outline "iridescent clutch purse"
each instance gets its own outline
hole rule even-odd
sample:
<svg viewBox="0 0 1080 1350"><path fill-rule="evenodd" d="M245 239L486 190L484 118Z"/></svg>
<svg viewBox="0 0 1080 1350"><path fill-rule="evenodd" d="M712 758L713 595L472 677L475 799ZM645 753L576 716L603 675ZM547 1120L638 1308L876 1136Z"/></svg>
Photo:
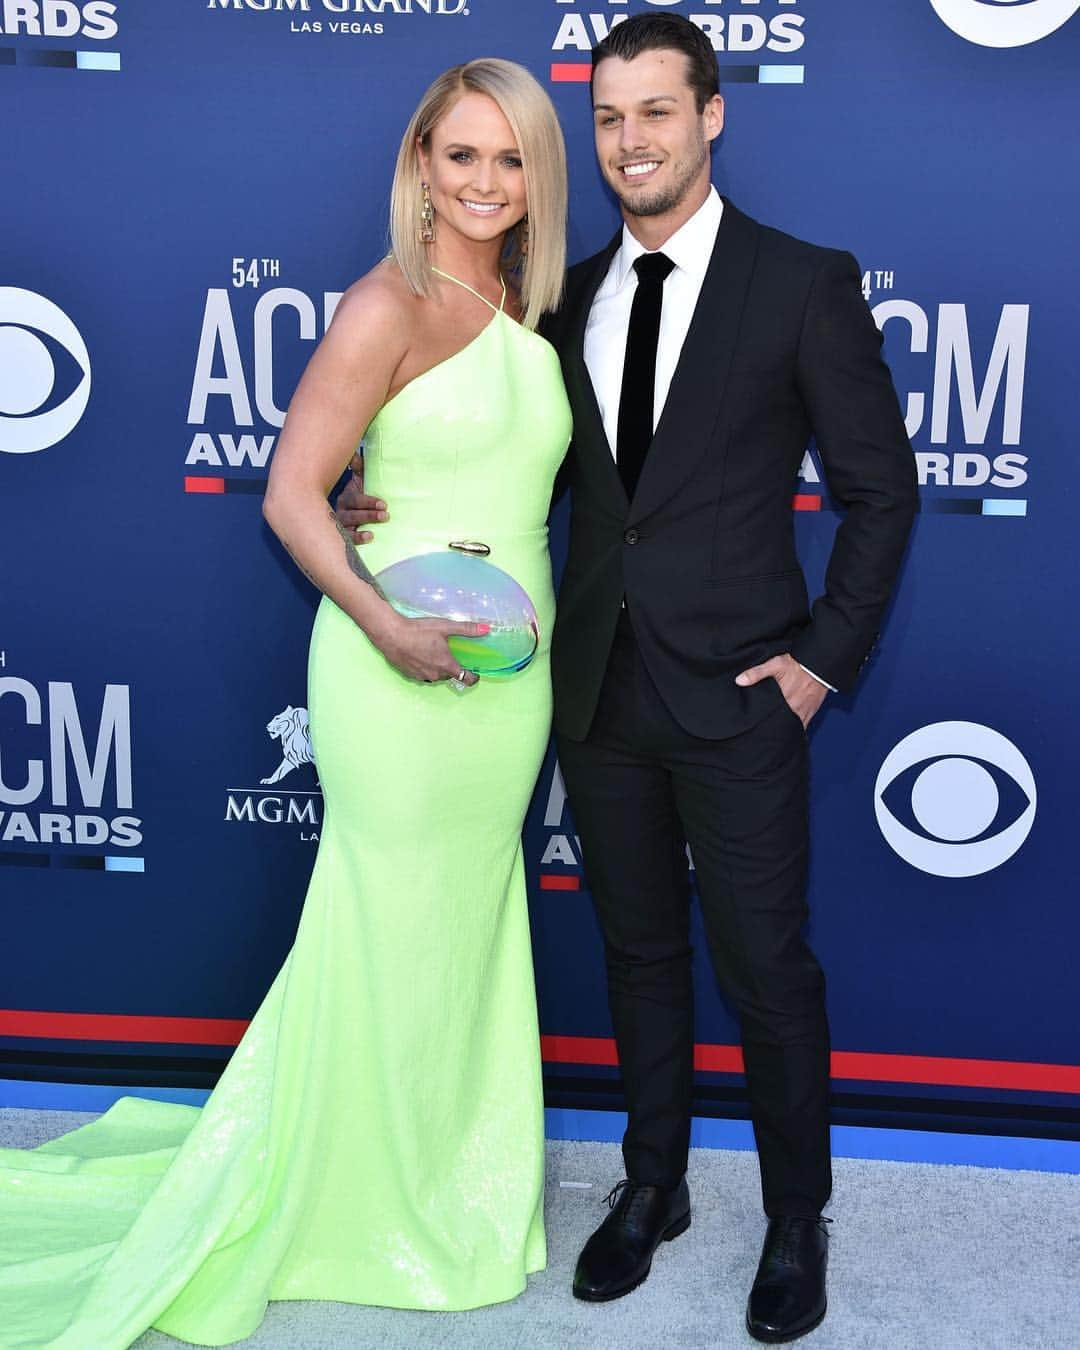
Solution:
<svg viewBox="0 0 1080 1350"><path fill-rule="evenodd" d="M474 622L488 625L489 632L481 637L450 636L447 644L463 668L488 679L509 677L529 665L538 647L540 631L535 608L528 594L512 576L488 560L489 546L477 541L451 541L447 550L408 557L381 570L374 578L374 585L397 612L408 618L432 617L458 622Z"/></svg>

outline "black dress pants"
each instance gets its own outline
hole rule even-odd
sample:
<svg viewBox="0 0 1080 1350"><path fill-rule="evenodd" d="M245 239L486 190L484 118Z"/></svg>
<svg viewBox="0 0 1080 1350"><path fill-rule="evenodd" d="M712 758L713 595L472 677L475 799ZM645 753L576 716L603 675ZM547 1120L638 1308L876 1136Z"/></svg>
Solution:
<svg viewBox="0 0 1080 1350"><path fill-rule="evenodd" d="M831 1173L827 1110L829 1049L822 970L804 940L808 770L806 738L800 720L785 704L737 736L717 741L693 737L675 721L647 672L623 610L595 718L586 741L559 740L559 757L605 942L609 998L629 1114L623 1149L627 1175L636 1181L674 1187L686 1170L690 1130L694 1031L686 843L690 844L711 959L722 989L739 1016L766 1214L817 1217L830 1195Z"/></svg>

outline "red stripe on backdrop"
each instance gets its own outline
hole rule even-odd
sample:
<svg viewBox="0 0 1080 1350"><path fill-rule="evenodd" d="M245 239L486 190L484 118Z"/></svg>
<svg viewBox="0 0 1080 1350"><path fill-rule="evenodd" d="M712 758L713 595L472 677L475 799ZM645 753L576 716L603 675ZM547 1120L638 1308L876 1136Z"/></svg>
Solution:
<svg viewBox="0 0 1080 1350"><path fill-rule="evenodd" d="M193 1045L197 1044L235 1046L249 1023L238 1019L212 1019L181 1017L0 1010L0 1035L33 1038Z"/></svg>
<svg viewBox="0 0 1080 1350"><path fill-rule="evenodd" d="M185 493L204 494L224 494L226 489L225 479L217 477L186 476L184 480L184 487Z"/></svg>
<svg viewBox="0 0 1080 1350"><path fill-rule="evenodd" d="M832 1076L848 1080L1009 1089L1080 1095L1080 1065L1069 1065L837 1051L832 1054ZM237 1044L248 1024L245 1020L8 1010L0 1010L0 1036L111 1042L230 1046ZM615 1043L609 1038L546 1035L541 1038L543 1055L546 1062L592 1065L618 1065ZM741 1073L742 1054L738 1046L698 1044L695 1048L695 1067L706 1072Z"/></svg>
<svg viewBox="0 0 1080 1350"><path fill-rule="evenodd" d="M963 1059L840 1051L832 1054L832 1073L837 1078L954 1086L998 1088L1055 1093L1080 1094L1080 1065L1059 1065L1042 1063Z"/></svg>
<svg viewBox="0 0 1080 1350"><path fill-rule="evenodd" d="M540 890L553 890L576 891L581 889L581 879L575 875L544 874L539 877Z"/></svg>
<svg viewBox="0 0 1080 1350"><path fill-rule="evenodd" d="M848 1080L994 1088L1070 1094L1080 1094L1080 1065L1066 1065L838 1051L832 1053L833 1078ZM543 1056L547 1062L602 1065L616 1065L618 1061L613 1039L545 1035L542 1039ZM698 1044L695 1048L695 1067L704 1072L742 1073L742 1053L738 1046Z"/></svg>
<svg viewBox="0 0 1080 1350"><path fill-rule="evenodd" d="M592 68L591 63L552 63L550 70L550 78L552 82L590 82Z"/></svg>

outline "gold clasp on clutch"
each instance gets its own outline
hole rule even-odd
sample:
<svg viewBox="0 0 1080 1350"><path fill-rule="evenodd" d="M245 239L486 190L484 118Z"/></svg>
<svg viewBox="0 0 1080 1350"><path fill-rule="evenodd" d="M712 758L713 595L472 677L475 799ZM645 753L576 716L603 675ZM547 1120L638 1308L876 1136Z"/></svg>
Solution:
<svg viewBox="0 0 1080 1350"><path fill-rule="evenodd" d="M447 547L464 553L482 557L490 556L491 547L480 541L466 541L450 541Z"/></svg>

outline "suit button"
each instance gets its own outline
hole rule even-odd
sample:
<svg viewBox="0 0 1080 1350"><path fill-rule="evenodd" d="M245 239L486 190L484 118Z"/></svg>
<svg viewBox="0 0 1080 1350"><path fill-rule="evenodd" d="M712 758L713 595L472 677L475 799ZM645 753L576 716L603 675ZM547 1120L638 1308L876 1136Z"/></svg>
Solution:
<svg viewBox="0 0 1080 1350"><path fill-rule="evenodd" d="M636 528L630 528L625 531L624 536L624 542L628 545L634 545L639 542L640 536Z"/></svg>

